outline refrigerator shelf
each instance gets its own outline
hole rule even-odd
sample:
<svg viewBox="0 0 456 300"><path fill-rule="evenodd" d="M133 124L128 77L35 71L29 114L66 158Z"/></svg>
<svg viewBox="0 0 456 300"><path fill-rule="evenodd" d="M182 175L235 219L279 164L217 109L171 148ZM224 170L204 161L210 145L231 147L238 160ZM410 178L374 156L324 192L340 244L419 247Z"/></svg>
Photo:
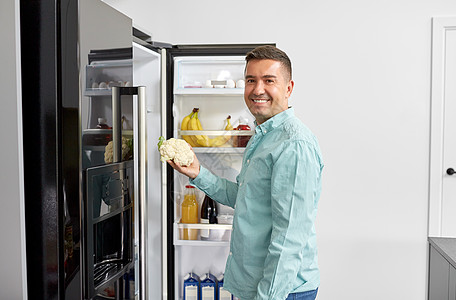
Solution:
<svg viewBox="0 0 456 300"><path fill-rule="evenodd" d="M174 94L177 95L212 95L223 96L244 95L244 88L179 88L174 90Z"/></svg>
<svg viewBox="0 0 456 300"><path fill-rule="evenodd" d="M195 240L175 240L174 243L175 246L201 246L205 247L216 246L229 246L231 242L227 241L215 241Z"/></svg>
<svg viewBox="0 0 456 300"><path fill-rule="evenodd" d="M183 139L183 136L188 136L187 137L200 135L205 136L212 141L206 140L207 145L214 144L221 141L216 139L225 135L226 139L222 141L223 144L217 147L207 147L201 146L203 143L199 146L194 146L195 153L214 153L236 154L240 154L244 153L245 147L238 147L239 144L244 145L248 143L247 142L254 133L254 131L234 130L178 130L178 137ZM242 140L242 144L239 141L241 140L240 136L243 136Z"/></svg>
<svg viewBox="0 0 456 300"><path fill-rule="evenodd" d="M204 229L223 230L230 230L232 229L232 225L230 224L209 224L197 223L193 224L179 223L174 223L176 224L178 229L185 229L183 228L190 229Z"/></svg>
<svg viewBox="0 0 456 300"><path fill-rule="evenodd" d="M232 227L232 224L200 224L202 223L192 224L174 223L174 245L179 246L229 246ZM179 238L183 236L183 229L189 230L193 230L197 231L198 239L194 240L186 240ZM201 240L200 235L200 230L210 230L209 234L210 238L205 240Z"/></svg>
<svg viewBox="0 0 456 300"><path fill-rule="evenodd" d="M216 154L243 154L245 150L245 147L193 147L193 151L196 153Z"/></svg>
<svg viewBox="0 0 456 300"><path fill-rule="evenodd" d="M180 136L185 135L206 135L210 137L213 136L220 136L224 135L237 136L251 136L253 135L255 131L249 130L178 130L178 133Z"/></svg>

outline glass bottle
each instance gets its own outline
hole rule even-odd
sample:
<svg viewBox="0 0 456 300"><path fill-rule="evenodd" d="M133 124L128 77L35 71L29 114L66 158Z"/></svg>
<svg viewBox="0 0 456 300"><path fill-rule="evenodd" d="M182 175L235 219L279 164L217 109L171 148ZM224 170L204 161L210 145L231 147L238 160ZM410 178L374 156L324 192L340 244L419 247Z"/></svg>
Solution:
<svg viewBox="0 0 456 300"><path fill-rule="evenodd" d="M241 117L239 120L239 124L236 129L237 130L251 130L250 126L248 124L248 119L246 118ZM246 147L248 142L250 138L250 136L237 136L237 147Z"/></svg>
<svg viewBox="0 0 456 300"><path fill-rule="evenodd" d="M196 197L195 188L190 185L186 185L185 188L184 199L181 205L182 210L181 219L181 223L190 224L194 224L198 223L198 203ZM191 229L183 228L183 240L197 240L198 230L196 229Z"/></svg>
<svg viewBox="0 0 456 300"><path fill-rule="evenodd" d="M217 216L218 215L217 208L215 201L208 196L206 195L203 201L201 209L201 223L204 224L216 224L218 223ZM210 235L210 230L208 229L201 229L200 234L202 240L206 240L209 239Z"/></svg>

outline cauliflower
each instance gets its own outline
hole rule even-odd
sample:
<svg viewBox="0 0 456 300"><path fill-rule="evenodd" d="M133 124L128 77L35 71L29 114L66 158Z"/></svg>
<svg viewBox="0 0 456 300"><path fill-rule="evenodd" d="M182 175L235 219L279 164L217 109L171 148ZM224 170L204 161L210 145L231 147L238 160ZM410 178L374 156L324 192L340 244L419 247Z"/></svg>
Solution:
<svg viewBox="0 0 456 300"><path fill-rule="evenodd" d="M122 137L122 160L124 160L128 159L131 155L133 149L132 144L132 140L124 137ZM112 163L113 161L113 145L112 141L110 141L105 148L104 159L106 164L107 163Z"/></svg>
<svg viewBox="0 0 456 300"><path fill-rule="evenodd" d="M181 139L170 138L169 140L166 140L162 137L160 137L158 147L161 157L161 161L164 162L168 160L172 160L176 163L182 166L188 166L192 163L194 159L194 155L189 145L185 140Z"/></svg>

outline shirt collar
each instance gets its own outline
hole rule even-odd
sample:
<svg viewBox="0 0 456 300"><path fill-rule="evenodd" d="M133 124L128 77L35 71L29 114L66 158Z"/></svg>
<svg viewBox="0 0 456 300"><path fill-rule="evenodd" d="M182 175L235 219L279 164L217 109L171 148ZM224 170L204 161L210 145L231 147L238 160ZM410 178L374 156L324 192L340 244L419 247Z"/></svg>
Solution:
<svg viewBox="0 0 456 300"><path fill-rule="evenodd" d="M280 126L284 121L290 117L294 116L294 109L293 107L289 107L288 109L275 115L263 123L259 125L258 125L256 121L254 121L255 127L256 125L255 131L256 133L260 133L265 134Z"/></svg>

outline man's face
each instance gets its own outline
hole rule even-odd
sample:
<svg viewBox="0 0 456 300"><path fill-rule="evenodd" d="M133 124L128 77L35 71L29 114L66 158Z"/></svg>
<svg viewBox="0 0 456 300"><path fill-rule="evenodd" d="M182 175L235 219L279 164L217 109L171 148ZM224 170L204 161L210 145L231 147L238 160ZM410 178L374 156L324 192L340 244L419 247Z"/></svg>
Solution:
<svg viewBox="0 0 456 300"><path fill-rule="evenodd" d="M273 116L287 109L288 109L288 99L293 89L294 82L285 75L285 69L279 61L264 59L256 59L248 62L245 73L245 87L244 96L245 102L250 111L256 119L257 123L261 124Z"/></svg>

